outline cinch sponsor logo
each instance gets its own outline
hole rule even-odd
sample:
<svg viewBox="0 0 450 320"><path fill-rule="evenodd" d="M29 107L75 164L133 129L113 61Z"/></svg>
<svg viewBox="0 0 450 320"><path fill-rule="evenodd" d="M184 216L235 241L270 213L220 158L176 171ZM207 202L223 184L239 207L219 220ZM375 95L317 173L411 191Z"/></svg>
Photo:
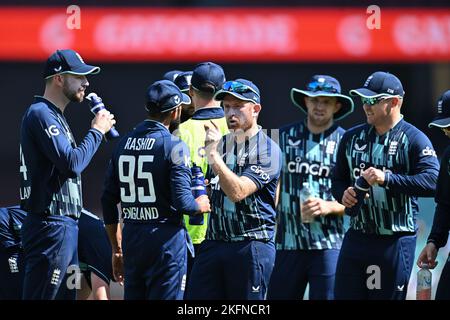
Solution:
<svg viewBox="0 0 450 320"><path fill-rule="evenodd" d="M436 152L431 148L427 146L426 148L422 150L422 155L425 156L430 156L437 157Z"/></svg>
<svg viewBox="0 0 450 320"><path fill-rule="evenodd" d="M266 182L270 180L270 175L265 172L261 167L261 166L252 165L250 168L252 171L259 175L262 179L266 181Z"/></svg>
<svg viewBox="0 0 450 320"><path fill-rule="evenodd" d="M331 171L331 170L330 166L323 165L322 163L315 163L303 162L302 163L301 158L297 158L296 161L290 161L287 165L289 173L293 173L310 174L314 176L327 177L328 177Z"/></svg>
<svg viewBox="0 0 450 320"><path fill-rule="evenodd" d="M361 175L361 171L364 171L366 169L366 165L365 163L361 163L360 165L359 163L359 168L354 168L353 171L353 178L356 179ZM387 168L383 166L380 170L381 170L385 173L394 173L389 169L387 169ZM377 169L379 169L378 167Z"/></svg>

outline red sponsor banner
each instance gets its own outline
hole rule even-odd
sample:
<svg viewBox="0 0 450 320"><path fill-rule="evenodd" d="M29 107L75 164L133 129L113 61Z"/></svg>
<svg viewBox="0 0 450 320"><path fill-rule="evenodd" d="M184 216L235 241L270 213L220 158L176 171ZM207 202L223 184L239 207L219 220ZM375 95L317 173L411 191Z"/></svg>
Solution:
<svg viewBox="0 0 450 320"><path fill-rule="evenodd" d="M436 9L380 9L380 29L369 29L367 23L373 22L365 8L240 8L156 9L135 7L131 8L107 8L81 7L79 20L65 7L52 8L2 7L0 11L0 60L41 61L57 48L72 48L80 52L84 58L107 61L140 61L193 62L204 60L211 60L227 62L320 61L386 61L399 62L450 61L450 8ZM69 29L73 25L79 22L79 29Z"/></svg>

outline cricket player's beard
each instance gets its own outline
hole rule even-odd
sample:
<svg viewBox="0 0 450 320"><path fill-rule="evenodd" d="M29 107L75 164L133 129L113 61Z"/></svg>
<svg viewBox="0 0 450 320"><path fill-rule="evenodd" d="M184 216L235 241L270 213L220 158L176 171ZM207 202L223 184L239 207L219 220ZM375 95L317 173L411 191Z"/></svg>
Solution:
<svg viewBox="0 0 450 320"><path fill-rule="evenodd" d="M84 89L82 90L71 90L68 87L64 86L63 89L63 93L66 97L68 99L72 102L82 102L84 97Z"/></svg>
<svg viewBox="0 0 450 320"><path fill-rule="evenodd" d="M175 131L176 130L178 130L180 123L180 118L176 118L178 119L175 119L171 121L169 126L169 130L171 133Z"/></svg>

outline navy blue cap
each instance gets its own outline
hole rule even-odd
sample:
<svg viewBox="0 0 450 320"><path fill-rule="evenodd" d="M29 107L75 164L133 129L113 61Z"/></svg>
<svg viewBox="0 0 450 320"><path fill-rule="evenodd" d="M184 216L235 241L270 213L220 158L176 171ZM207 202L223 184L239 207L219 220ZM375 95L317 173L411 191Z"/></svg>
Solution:
<svg viewBox="0 0 450 320"><path fill-rule="evenodd" d="M167 72L163 75L163 79L168 80L173 82L179 74L183 73L184 72L180 70L172 70Z"/></svg>
<svg viewBox="0 0 450 320"><path fill-rule="evenodd" d="M179 87L182 92L186 92L189 91L189 88L191 84L191 80L193 72L191 71L185 71L187 72L183 72L176 77L174 81L175 84Z"/></svg>
<svg viewBox="0 0 450 320"><path fill-rule="evenodd" d="M45 65L44 74L44 78L46 79L57 74L67 73L79 75L96 74L100 72L100 67L85 64L83 60L79 54L73 50L69 49L62 50L56 50L47 60Z"/></svg>
<svg viewBox="0 0 450 320"><path fill-rule="evenodd" d="M341 94L341 86L338 80L333 77L326 75L314 75L306 85L306 90L302 90L295 88L291 88L291 99L294 104L307 114L307 109L304 100L305 96L312 97L325 96L336 97L342 106L334 115L334 120L338 120L342 119L354 111L354 104L351 97Z"/></svg>
<svg viewBox="0 0 450 320"><path fill-rule="evenodd" d="M225 76L224 71L222 67L214 63L210 62L204 62L199 64L194 68L191 80L191 85L196 89L202 91L213 93L217 92L222 86L225 81Z"/></svg>
<svg viewBox="0 0 450 320"><path fill-rule="evenodd" d="M172 81L166 80L161 80L153 83L147 90L146 98L147 102L146 107L147 111L157 111L162 113L170 111L174 109L182 104L190 104L191 100L189 96L181 92L181 91Z"/></svg>
<svg viewBox="0 0 450 320"><path fill-rule="evenodd" d="M367 98L386 96L394 96L403 97L405 93L401 81L394 75L386 72L378 71L369 76L365 82L362 88L355 89L350 91L350 95L356 95Z"/></svg>
<svg viewBox="0 0 450 320"><path fill-rule="evenodd" d="M232 81L228 81L223 84L222 89L215 94L214 99L219 100L223 100L227 94L231 95L241 100L246 101L250 101L256 104L261 104L260 92L257 86L252 82L248 80L240 78Z"/></svg>
<svg viewBox="0 0 450 320"><path fill-rule="evenodd" d="M436 127L441 128L445 128L450 126L450 90L447 90L440 98L438 101L437 106L437 115L433 121L429 123L429 127L435 126Z"/></svg>

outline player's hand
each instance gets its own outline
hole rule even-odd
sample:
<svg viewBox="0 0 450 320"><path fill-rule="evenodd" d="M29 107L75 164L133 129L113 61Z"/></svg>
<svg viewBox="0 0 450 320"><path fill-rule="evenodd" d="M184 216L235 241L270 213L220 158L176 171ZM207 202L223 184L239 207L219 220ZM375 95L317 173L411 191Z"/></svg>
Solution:
<svg viewBox="0 0 450 320"><path fill-rule="evenodd" d="M108 110L104 109L96 113L95 117L94 118L91 123L91 128L94 128L98 130L104 134L109 131L116 122L115 118L114 120L114 115L109 112Z"/></svg>
<svg viewBox="0 0 450 320"><path fill-rule="evenodd" d="M211 211L210 203L209 198L205 195L204 195L197 197L195 200L197 203L199 207L199 212L202 213L206 213Z"/></svg>
<svg viewBox="0 0 450 320"><path fill-rule="evenodd" d="M112 262L113 274L115 281L119 283L122 287L124 283L124 279L123 254L121 253L114 253L113 251L112 258Z"/></svg>
<svg viewBox="0 0 450 320"><path fill-rule="evenodd" d="M373 167L369 167L361 173L361 174L370 185L378 184L379 185L383 184L385 180L385 173L381 170L377 169Z"/></svg>
<svg viewBox="0 0 450 320"><path fill-rule="evenodd" d="M419 256L417 260L417 265L421 268L423 263L424 264L428 264L429 269L433 269L437 266L438 262L436 260L437 253L438 251L434 243L430 242L426 244Z"/></svg>
<svg viewBox="0 0 450 320"><path fill-rule="evenodd" d="M348 187L344 192L341 203L346 207L349 208L353 207L358 202L356 197L356 193L353 188L354 187Z"/></svg>
<svg viewBox="0 0 450 320"><path fill-rule="evenodd" d="M204 124L204 128L206 132L205 143L205 149L207 153L213 152L217 151L217 146L220 141L222 137L221 133L220 133L217 125L212 121L209 122L211 123L208 123Z"/></svg>
<svg viewBox="0 0 450 320"><path fill-rule="evenodd" d="M315 217L328 214L331 212L331 208L328 202L320 198L308 198L302 205L302 214L308 216Z"/></svg>

